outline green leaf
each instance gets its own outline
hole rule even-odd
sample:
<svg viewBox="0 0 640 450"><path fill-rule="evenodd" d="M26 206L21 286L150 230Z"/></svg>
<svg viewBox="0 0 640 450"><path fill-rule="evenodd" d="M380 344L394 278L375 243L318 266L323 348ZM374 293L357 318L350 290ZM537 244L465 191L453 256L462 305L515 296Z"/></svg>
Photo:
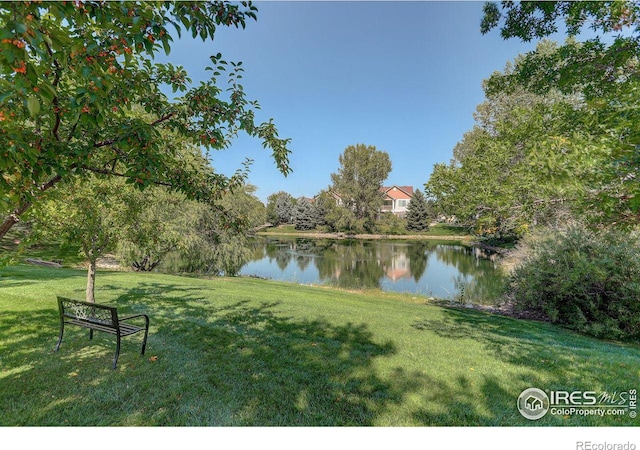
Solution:
<svg viewBox="0 0 640 450"><path fill-rule="evenodd" d="M14 91L8 91L10 90L3 92L0 93L0 103L1 103L14 96L15 96L16 92Z"/></svg>
<svg viewBox="0 0 640 450"><path fill-rule="evenodd" d="M33 96L30 96L27 101L27 107L31 116L34 117L38 115L40 111L40 103L37 97Z"/></svg>
<svg viewBox="0 0 640 450"><path fill-rule="evenodd" d="M162 44L166 55L169 55L170 53L170 45L168 40L167 39L163 39L165 40L162 40Z"/></svg>
<svg viewBox="0 0 640 450"><path fill-rule="evenodd" d="M16 32L22 34L22 33L26 33L28 28L27 29L27 25L23 23L16 23Z"/></svg>

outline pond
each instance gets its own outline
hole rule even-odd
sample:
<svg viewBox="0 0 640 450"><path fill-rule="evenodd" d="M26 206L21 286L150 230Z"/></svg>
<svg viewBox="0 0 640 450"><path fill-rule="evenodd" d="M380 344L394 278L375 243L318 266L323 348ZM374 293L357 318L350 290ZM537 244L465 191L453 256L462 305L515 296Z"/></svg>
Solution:
<svg viewBox="0 0 640 450"><path fill-rule="evenodd" d="M483 253L478 249L445 241L348 240L272 237L260 237L253 242L254 258L241 269L239 274L302 284L330 285L348 289L379 289L392 292L411 293L422 296L480 304L493 304L499 295L502 276L494 257Z"/></svg>

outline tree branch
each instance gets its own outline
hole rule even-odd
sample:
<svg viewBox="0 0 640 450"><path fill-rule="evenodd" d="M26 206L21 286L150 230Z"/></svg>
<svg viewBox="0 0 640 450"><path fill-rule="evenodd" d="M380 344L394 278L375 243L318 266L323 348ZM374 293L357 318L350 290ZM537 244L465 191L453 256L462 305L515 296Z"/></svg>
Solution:
<svg viewBox="0 0 640 450"><path fill-rule="evenodd" d="M32 204L32 202L25 202L13 211L5 220L0 226L0 239L4 237L11 227L20 221L20 217ZM38 187L38 190L42 193L49 189L59 182L63 178L58 173L49 180Z"/></svg>
<svg viewBox="0 0 640 450"><path fill-rule="evenodd" d="M58 133L59 128L61 124L61 118L58 95L55 95L52 101L54 108L55 122L52 131L53 136L55 137L57 141L61 141L60 140ZM53 61L55 68L55 75L52 84L54 88L58 87L60 80L60 72L61 68L59 62L54 57ZM44 42L49 56L53 57L53 52L51 48L45 39ZM41 28L40 31L44 33Z"/></svg>
<svg viewBox="0 0 640 450"><path fill-rule="evenodd" d="M94 143L93 148L99 148L109 146L121 140L123 138L114 138ZM173 112L165 115L156 120L149 125L154 127L168 120L173 117L177 113Z"/></svg>
<svg viewBox="0 0 640 450"><path fill-rule="evenodd" d="M129 178L129 176L125 174L113 171L113 170L105 168L100 168L92 167L84 165L77 165L76 167L90 172L100 174L119 177L124 178ZM171 183L157 180L151 180L151 183L155 185L170 187L174 187Z"/></svg>

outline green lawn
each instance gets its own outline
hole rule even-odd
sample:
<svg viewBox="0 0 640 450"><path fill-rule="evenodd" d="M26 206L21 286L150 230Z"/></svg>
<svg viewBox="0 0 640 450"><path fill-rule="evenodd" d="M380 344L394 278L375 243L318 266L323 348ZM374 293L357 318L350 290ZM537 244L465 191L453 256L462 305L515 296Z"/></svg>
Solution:
<svg viewBox="0 0 640 450"><path fill-rule="evenodd" d="M244 278L201 279L151 274L98 272L96 300L118 306L122 314L147 313L152 319L146 356L139 356L140 334L125 338L116 371L110 369L115 346L114 337L98 333L89 343L86 330L69 327L59 352L52 352L58 336L57 295L83 299L85 276L83 271L12 265L0 270L0 425L148 426L321 426L325 425L394 426L633 426L639 421L625 417L587 417L547 415L535 423L522 417L515 406L518 396L525 388L536 387L547 390L622 391L638 387L640 346L605 342L584 337L551 325L497 317L475 311L441 308L401 294L357 293Z"/></svg>

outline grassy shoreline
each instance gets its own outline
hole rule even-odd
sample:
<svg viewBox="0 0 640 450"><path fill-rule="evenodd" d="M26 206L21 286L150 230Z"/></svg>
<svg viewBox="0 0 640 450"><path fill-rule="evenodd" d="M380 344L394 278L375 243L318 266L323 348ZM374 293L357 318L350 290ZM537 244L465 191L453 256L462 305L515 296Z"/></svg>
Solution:
<svg viewBox="0 0 640 450"><path fill-rule="evenodd" d="M536 422L522 418L515 406L518 395L525 389L620 391L638 387L640 345L594 340L549 324L512 319L476 311L440 307L410 295L375 292L352 292L248 278L199 279L167 275L109 271L98 272L96 297L99 302L118 306L123 314L146 313L151 316L151 329L146 356L139 356L139 339L124 338L117 371L109 369L115 343L110 336L98 335L89 343L85 331L69 329L59 353L52 353L59 332L55 295L82 298L86 273L80 270L22 266L0 268L0 425L152 426L635 426L638 420L617 416L547 416Z"/></svg>
<svg viewBox="0 0 640 450"><path fill-rule="evenodd" d="M465 233L460 235L460 227L439 224L434 226L427 232L403 234L402 235L388 234L359 234L339 233L312 231L297 231L293 225L283 225L265 229L255 234L262 236L275 236L302 237L322 239L351 239L374 240L384 239L385 240L433 240L452 241L469 242L474 238L470 235Z"/></svg>

